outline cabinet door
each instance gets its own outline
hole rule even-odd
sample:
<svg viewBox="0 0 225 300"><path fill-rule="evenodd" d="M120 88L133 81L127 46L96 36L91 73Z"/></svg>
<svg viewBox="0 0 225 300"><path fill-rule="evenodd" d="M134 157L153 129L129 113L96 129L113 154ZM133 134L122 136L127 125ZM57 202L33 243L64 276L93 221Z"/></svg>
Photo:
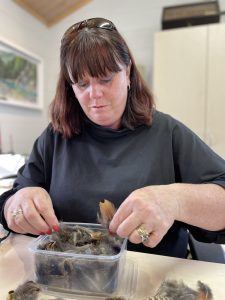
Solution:
<svg viewBox="0 0 225 300"><path fill-rule="evenodd" d="M205 100L206 66L207 44L207 26L194 26L196 27L168 30L156 33L154 43L153 91L156 98L156 105L157 109L169 114L186 124L190 128L202 138L205 139Z"/></svg>
<svg viewBox="0 0 225 300"><path fill-rule="evenodd" d="M225 159L225 93L225 24L216 24L209 26L209 39L208 56L209 58L208 63L207 102L207 131L206 131L209 144L215 151Z"/></svg>

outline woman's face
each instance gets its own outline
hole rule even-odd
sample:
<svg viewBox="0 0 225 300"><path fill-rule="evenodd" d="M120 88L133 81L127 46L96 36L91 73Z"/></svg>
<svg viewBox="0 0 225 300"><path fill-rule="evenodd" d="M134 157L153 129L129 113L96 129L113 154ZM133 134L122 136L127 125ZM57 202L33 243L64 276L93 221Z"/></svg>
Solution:
<svg viewBox="0 0 225 300"><path fill-rule="evenodd" d="M96 124L114 129L119 129L121 125L121 118L125 109L127 98L127 87L130 83L130 68L119 64L121 71L114 73L109 73L105 76L97 78L90 76L86 74L81 80L74 84L72 86L74 93L87 117Z"/></svg>

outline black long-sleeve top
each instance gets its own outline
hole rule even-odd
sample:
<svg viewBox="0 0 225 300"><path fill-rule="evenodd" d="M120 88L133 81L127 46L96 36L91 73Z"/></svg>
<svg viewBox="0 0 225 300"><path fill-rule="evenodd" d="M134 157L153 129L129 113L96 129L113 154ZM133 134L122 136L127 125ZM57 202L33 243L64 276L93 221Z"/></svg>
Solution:
<svg viewBox="0 0 225 300"><path fill-rule="evenodd" d="M34 144L32 152L28 161L19 171L13 189L3 194L0 198L1 222L7 230L7 225L3 215L4 204L9 197L21 188L29 186L39 186L47 190L51 197L56 215L58 219L64 221L96 223L99 200L106 199L112 201L117 208L131 192L144 186L177 183L214 183L225 187L225 161L216 154L190 130L182 124L168 115L156 111L153 116L153 123L151 127L143 125L138 127L134 130L125 129L117 130L107 129L86 120L85 127L81 134L69 139L63 138L61 134L54 132L50 124ZM171 256L182 257L186 256L188 236L187 229L189 229L198 240L208 242L225 243L225 231L213 232L205 230L176 221L165 236L158 246L152 249L141 245L129 244L127 249Z"/></svg>

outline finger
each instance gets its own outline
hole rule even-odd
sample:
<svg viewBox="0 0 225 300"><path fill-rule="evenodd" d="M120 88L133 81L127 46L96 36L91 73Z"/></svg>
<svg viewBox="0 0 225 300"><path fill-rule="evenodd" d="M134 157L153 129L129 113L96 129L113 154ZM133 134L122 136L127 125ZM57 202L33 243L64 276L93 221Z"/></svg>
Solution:
<svg viewBox="0 0 225 300"><path fill-rule="evenodd" d="M17 233L24 234L25 234L28 232L24 230L16 224L13 217L9 217L11 218L8 218L7 224L9 229Z"/></svg>
<svg viewBox="0 0 225 300"><path fill-rule="evenodd" d="M8 226L10 229L11 230L17 233L24 234L25 234L29 233L18 226L14 223L14 225L12 227Z"/></svg>
<svg viewBox="0 0 225 300"><path fill-rule="evenodd" d="M8 218L7 223L9 228L14 231L20 233L26 233L39 234L37 231L32 228L24 226L24 219L22 207L20 206L16 208L11 208L11 205L8 211L11 214L8 214Z"/></svg>
<svg viewBox="0 0 225 300"><path fill-rule="evenodd" d="M142 223L140 219L137 215L136 213L132 212L118 227L116 232L120 237L124 238L130 236L130 235L137 227L141 225L141 223Z"/></svg>
<svg viewBox="0 0 225 300"><path fill-rule="evenodd" d="M22 207L24 217L28 224L35 230L39 232L48 232L50 229L49 225L48 225L37 210L32 200L30 198L28 201L24 201L21 205L21 209Z"/></svg>
<svg viewBox="0 0 225 300"><path fill-rule="evenodd" d="M163 239L164 235L164 234L161 233L156 231L153 231L152 233L151 231L148 241L143 243L145 246L152 248L156 247L161 241Z"/></svg>
<svg viewBox="0 0 225 300"><path fill-rule="evenodd" d="M13 215L17 209L12 204L11 206L11 202L6 202L4 210L5 221L6 220L8 228L13 231L19 233L26 233L24 230L15 224L15 216L13 216Z"/></svg>
<svg viewBox="0 0 225 300"><path fill-rule="evenodd" d="M150 236L147 242L145 243L143 243L147 246L152 248L159 244L168 231L172 224L171 224L164 220L165 221L160 220L162 221L156 225L155 223L155 228L150 232Z"/></svg>
<svg viewBox="0 0 225 300"><path fill-rule="evenodd" d="M116 233L119 226L132 212L133 209L132 204L130 201L130 196L128 196L120 206L116 212L113 218L110 223L109 228L109 230Z"/></svg>
<svg viewBox="0 0 225 300"><path fill-rule="evenodd" d="M45 199L40 199L39 197L35 197L34 200L34 204L36 208L50 228L52 228L59 225L59 223L54 211L52 204L52 201L49 195L47 194Z"/></svg>
<svg viewBox="0 0 225 300"><path fill-rule="evenodd" d="M142 242L142 239L139 233L138 232L138 228L141 227L147 232L145 233L149 233L149 235L151 234L152 230L151 226L148 224L142 224L138 226L132 231L132 232L129 236L129 241L135 244L138 244Z"/></svg>
<svg viewBox="0 0 225 300"><path fill-rule="evenodd" d="M147 241L142 243L146 246L152 248L156 247L161 241L167 232L168 231L161 228L157 230L152 230L147 229L147 224L144 225L140 225L144 228L146 228L146 231L149 232L149 237ZM129 238L130 241L134 243L136 243L136 242L138 239L137 234L138 236L138 232L136 229ZM139 238L141 241L141 238L139 234Z"/></svg>
<svg viewBox="0 0 225 300"><path fill-rule="evenodd" d="M21 214L23 213L19 214L14 218L14 222L16 226L26 233L30 233L35 235L39 235L40 233L40 232L31 226L26 220L23 214Z"/></svg>

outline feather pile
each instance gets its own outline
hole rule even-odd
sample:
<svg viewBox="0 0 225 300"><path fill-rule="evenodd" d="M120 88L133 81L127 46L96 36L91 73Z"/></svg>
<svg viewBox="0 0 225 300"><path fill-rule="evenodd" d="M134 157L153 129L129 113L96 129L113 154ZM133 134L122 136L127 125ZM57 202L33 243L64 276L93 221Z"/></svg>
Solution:
<svg viewBox="0 0 225 300"><path fill-rule="evenodd" d="M159 289L156 294L152 297L151 297L146 300L156 300L160 299L173 300L213 300L213 297L212 292L208 285L207 285L200 281L197 282L197 290L195 290L189 287L181 281L173 280L165 280L161 285Z"/></svg>
<svg viewBox="0 0 225 300"><path fill-rule="evenodd" d="M142 300L157 300L161 299L168 300L213 300L212 292L209 286L200 281L197 282L197 291L189 287L181 281L173 280L165 280L161 285L155 295L146 299L146 298ZM32 281L29 281L21 285L14 291L10 291L8 294L7 300L35 300L38 298L38 294L42 292L40 286L36 283ZM104 300L129 300L123 297L108 297ZM59 299L58 297L54 299ZM53 299L55 298L50 298Z"/></svg>
<svg viewBox="0 0 225 300"><path fill-rule="evenodd" d="M28 281L28 282L18 286L16 290L14 292L13 290L8 292L7 300L36 300L38 297L39 292L41 291L41 287L36 283L32 281Z"/></svg>

